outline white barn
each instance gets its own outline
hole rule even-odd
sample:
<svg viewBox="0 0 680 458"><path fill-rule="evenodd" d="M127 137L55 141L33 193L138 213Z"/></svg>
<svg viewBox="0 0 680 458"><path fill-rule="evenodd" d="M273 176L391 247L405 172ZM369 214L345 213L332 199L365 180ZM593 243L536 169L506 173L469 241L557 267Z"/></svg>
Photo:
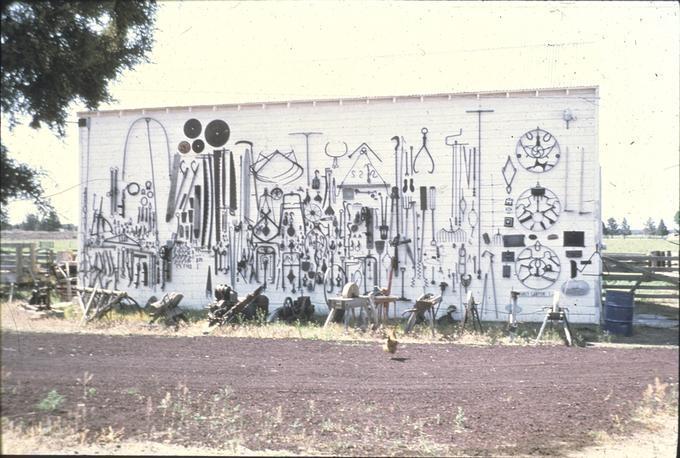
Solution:
<svg viewBox="0 0 680 458"><path fill-rule="evenodd" d="M337 295L347 279L358 282L361 292L385 285L394 265L391 293L405 299L397 303L402 311L424 292L444 293L440 314L452 303L459 308L465 290L472 290L483 320L506 320L511 289L519 292L520 321L540 321L554 291L562 291L561 305L568 307L572 322L596 323L600 320L601 266L598 249L601 240L600 173L598 157L598 90L594 87L468 93L102 111L79 113L82 196L80 235L80 285L125 290L142 304L151 296L176 291L185 295L182 306L200 308L212 300L212 289L225 283L244 295L266 281L271 310L289 297L309 296L317 311L326 314L325 297Z"/></svg>

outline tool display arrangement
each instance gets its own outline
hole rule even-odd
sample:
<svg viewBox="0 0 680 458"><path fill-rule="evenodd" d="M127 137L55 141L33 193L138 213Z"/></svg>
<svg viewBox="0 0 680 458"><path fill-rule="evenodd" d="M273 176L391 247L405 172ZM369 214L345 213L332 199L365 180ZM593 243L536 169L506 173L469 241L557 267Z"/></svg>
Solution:
<svg viewBox="0 0 680 458"><path fill-rule="evenodd" d="M470 316L474 320L507 320L507 314L497 301L513 289L521 289L519 301L540 301L546 291L562 288L564 298L586 298L596 289L582 284L585 268L596 272L597 265L581 260L599 249L592 241L595 215L588 196L594 192L585 180L591 144L580 144L579 124L565 125L562 118L537 123L533 114L507 128L508 120L517 111L491 99L473 109L457 108L453 122L424 109L422 122L395 114L391 132L362 110L357 121L343 120L344 129L315 123L295 122L297 133L287 129L262 136L242 134L247 129L236 113L197 110L178 127L177 122L144 116L129 123L122 153L107 168L106 190L90 184L84 194L82 280L87 287L132 289L130 295L201 285L199 294L186 290L185 297L212 296L214 284L263 285L274 304L281 305L284 297L305 296L313 303L323 303L349 281L356 283L363 295L389 278L405 309L410 299L434 292L443 284L450 288L445 309L465 311L470 293L480 300ZM88 168L102 161L89 159L92 146L92 124L87 122ZM362 120L377 128L351 128Z"/></svg>

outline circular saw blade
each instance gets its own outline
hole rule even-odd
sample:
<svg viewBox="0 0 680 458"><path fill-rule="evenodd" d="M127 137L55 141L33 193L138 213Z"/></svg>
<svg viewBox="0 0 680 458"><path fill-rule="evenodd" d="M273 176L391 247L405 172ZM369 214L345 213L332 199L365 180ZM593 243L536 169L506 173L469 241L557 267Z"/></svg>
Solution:
<svg viewBox="0 0 680 458"><path fill-rule="evenodd" d="M195 139L192 144L192 148L195 153L200 153L204 150L205 146L205 143L200 139Z"/></svg>
<svg viewBox="0 0 680 458"><path fill-rule="evenodd" d="M185 134L188 138L193 139L200 135L202 130L202 126L199 120L193 118L186 121L183 129Z"/></svg>
<svg viewBox="0 0 680 458"><path fill-rule="evenodd" d="M213 120L206 126L205 133L205 138L208 144L215 148L223 146L228 141L230 133L229 127L225 121L219 120Z"/></svg>

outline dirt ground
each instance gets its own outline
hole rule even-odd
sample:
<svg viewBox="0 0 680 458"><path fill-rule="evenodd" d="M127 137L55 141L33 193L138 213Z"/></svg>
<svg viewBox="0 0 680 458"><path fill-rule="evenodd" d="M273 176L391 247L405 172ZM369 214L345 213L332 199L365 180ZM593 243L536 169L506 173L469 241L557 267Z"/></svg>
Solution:
<svg viewBox="0 0 680 458"><path fill-rule="evenodd" d="M109 430L109 440L152 440L188 446L222 447L235 441L248 450L344 455L561 454L593 444L595 431L614 435L632 426L630 422L647 386L657 377L664 383L678 383L678 348L569 348L561 346L520 347L401 344L395 358L381 350L380 343L208 337L109 336L105 335L10 332L2 330L2 417L22 426L68 424L87 435ZM47 409L45 403L52 389L64 398Z"/></svg>

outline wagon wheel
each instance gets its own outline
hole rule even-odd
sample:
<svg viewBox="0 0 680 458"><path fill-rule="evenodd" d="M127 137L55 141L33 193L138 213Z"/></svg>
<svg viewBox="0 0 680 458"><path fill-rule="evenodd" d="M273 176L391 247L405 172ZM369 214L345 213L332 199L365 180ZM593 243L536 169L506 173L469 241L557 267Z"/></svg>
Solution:
<svg viewBox="0 0 680 458"><path fill-rule="evenodd" d="M306 204L304 208L304 214L307 222L314 223L319 222L320 218L324 216L324 213L320 206L315 203L311 203Z"/></svg>

